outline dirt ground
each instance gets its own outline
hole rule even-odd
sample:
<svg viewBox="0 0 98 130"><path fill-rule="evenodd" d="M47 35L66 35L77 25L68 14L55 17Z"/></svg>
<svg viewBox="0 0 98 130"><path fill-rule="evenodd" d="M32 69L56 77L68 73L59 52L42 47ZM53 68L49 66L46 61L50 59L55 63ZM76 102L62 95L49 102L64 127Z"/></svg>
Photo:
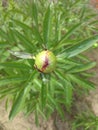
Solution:
<svg viewBox="0 0 98 130"><path fill-rule="evenodd" d="M4 102L3 100L0 104L0 130L69 130L69 126L68 122L64 121L66 122L61 121L57 115L55 116L57 117L51 117L48 122L41 121L40 126L38 127L36 127L34 120L34 118L33 113L30 117L26 118L25 118L21 112L13 121L9 121L8 118L8 111L5 110L5 107ZM85 100L90 102L92 111L94 112L97 117L98 115L98 48L93 50L92 50L87 54L90 58L92 61L96 61L97 63L96 67L92 70L96 72L96 76L91 79L93 81L96 83L96 88L95 90L90 92L89 96L85 99L82 100L82 102L77 102L76 110L80 109L81 108L83 107L81 106L86 106L82 109L86 109L84 108L88 106L87 105L85 101ZM53 121L56 120L56 123Z"/></svg>
<svg viewBox="0 0 98 130"><path fill-rule="evenodd" d="M97 48L93 50L92 50L87 54L88 56L88 58L89 56L92 61L96 61L96 63L97 63L95 68L92 70L97 74L91 79L96 85L96 89L95 90L90 92L88 99L91 103L92 109L96 116L98 116L98 48Z"/></svg>

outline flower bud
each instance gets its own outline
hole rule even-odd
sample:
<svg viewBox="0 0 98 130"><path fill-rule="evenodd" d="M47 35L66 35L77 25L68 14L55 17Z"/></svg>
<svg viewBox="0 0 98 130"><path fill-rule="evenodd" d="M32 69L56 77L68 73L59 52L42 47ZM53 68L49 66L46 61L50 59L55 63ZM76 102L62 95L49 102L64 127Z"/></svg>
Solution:
<svg viewBox="0 0 98 130"><path fill-rule="evenodd" d="M54 71L54 70L56 66L56 57L51 51L47 50L46 50L44 51L43 51L36 55L35 60L35 67L41 72L45 73L49 73L53 71Z"/></svg>

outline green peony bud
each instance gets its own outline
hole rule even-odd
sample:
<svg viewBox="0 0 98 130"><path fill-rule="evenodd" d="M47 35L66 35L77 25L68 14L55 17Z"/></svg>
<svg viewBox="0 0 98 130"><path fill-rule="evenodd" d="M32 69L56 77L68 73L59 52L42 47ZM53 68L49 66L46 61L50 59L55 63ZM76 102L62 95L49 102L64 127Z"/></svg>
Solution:
<svg viewBox="0 0 98 130"><path fill-rule="evenodd" d="M53 71L55 69L56 65L56 57L51 51L47 50L43 51L36 55L35 60L35 67L41 72L45 73L49 73Z"/></svg>

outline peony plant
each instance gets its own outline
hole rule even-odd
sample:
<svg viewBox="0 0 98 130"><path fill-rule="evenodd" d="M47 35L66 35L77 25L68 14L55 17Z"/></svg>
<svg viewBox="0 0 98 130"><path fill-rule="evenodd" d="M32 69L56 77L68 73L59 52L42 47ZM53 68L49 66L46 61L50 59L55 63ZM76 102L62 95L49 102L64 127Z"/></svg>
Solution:
<svg viewBox="0 0 98 130"><path fill-rule="evenodd" d="M75 0L73 1L65 1L61 0L57 2L53 2L45 1L39 0L41 1L29 1L26 3L24 3L24 7L22 9L18 8L18 9L14 8L8 12L12 13L14 10L15 15L18 15L20 19L16 17L9 15L10 20L8 20L6 28L0 28L0 46L2 50L0 62L0 98L6 97L6 104L12 103L11 110L9 114L9 119L13 119L21 110L27 116L33 112L34 112L35 116L35 121L37 125L40 114L43 118L48 119L54 111L58 112L62 119L65 119L63 106L70 115L70 113L73 103L74 98L74 94L77 90L77 93L81 91L86 92L89 90L94 88L94 83L90 82L89 78L92 74L88 71L97 64L91 61L85 56L83 52L89 50L98 40L98 35L96 35L96 29L94 29L96 21L93 16L98 15L90 9L86 1L83 2ZM92 15L88 13L91 12Z"/></svg>

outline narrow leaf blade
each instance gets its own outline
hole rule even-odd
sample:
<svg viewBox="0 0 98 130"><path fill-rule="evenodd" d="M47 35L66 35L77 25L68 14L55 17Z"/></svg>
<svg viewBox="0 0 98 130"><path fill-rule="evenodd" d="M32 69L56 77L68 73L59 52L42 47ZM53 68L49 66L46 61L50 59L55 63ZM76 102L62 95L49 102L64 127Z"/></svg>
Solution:
<svg viewBox="0 0 98 130"><path fill-rule="evenodd" d="M90 82L92 81L88 81L84 79L74 75L68 75L69 79L70 79L74 82L80 86L82 86L84 88L89 90L90 89L96 88L95 87L94 83Z"/></svg>
<svg viewBox="0 0 98 130"><path fill-rule="evenodd" d="M34 2L32 4L32 16L34 20L36 27L38 27L38 13L37 4L38 3Z"/></svg>
<svg viewBox="0 0 98 130"><path fill-rule="evenodd" d="M27 65L23 63L11 62L6 62L4 63L0 63L0 66L4 68L12 68L13 70L13 68L26 69L30 69L30 66Z"/></svg>
<svg viewBox="0 0 98 130"><path fill-rule="evenodd" d="M47 10L44 18L43 27L43 31L44 43L47 45L49 41L49 37L50 33L49 35L50 31L50 16L51 12L50 9L50 5Z"/></svg>
<svg viewBox="0 0 98 130"><path fill-rule="evenodd" d="M54 48L55 49L60 49L58 48L62 47L66 45L65 41L78 29L81 25L81 23L80 23L76 25L71 28L61 39L56 45Z"/></svg>
<svg viewBox="0 0 98 130"><path fill-rule="evenodd" d="M96 35L94 36L89 38L71 47L65 50L65 52L60 55L65 58L70 58L75 56L81 53L94 45L97 40L98 42L98 35Z"/></svg>
<svg viewBox="0 0 98 130"><path fill-rule="evenodd" d="M16 30L13 30L14 36L15 34L20 41L21 43L22 41L23 46L30 50L32 49L33 51L34 47L28 39L24 36L22 35L24 34L22 34Z"/></svg>
<svg viewBox="0 0 98 130"><path fill-rule="evenodd" d="M82 72L88 70L92 68L96 65L96 62L91 62L89 63L88 63L80 65L73 67L69 70L66 71L69 73L75 73Z"/></svg>
<svg viewBox="0 0 98 130"><path fill-rule="evenodd" d="M19 75L12 77L8 77L1 79L0 80L0 87L1 87L5 85L12 84L13 82L13 84L21 82L26 80L27 78L27 76L17 76Z"/></svg>
<svg viewBox="0 0 98 130"><path fill-rule="evenodd" d="M15 101L13 105L9 115L9 119L11 120L15 117L17 113L19 113L22 108L23 108L25 100L26 99L29 92L32 86L31 84L33 83L29 81L31 81L33 76L34 76L35 72L35 71L30 75L30 77L26 79L28 79L23 89L20 90L22 91L20 91L18 96Z"/></svg>

